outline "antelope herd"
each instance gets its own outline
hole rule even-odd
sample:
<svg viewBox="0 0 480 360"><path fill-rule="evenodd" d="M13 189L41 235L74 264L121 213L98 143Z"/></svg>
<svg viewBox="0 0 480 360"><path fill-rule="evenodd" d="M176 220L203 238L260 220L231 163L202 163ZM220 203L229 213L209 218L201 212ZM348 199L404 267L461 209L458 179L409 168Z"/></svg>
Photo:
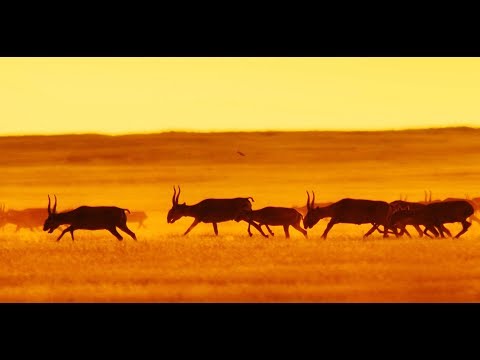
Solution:
<svg viewBox="0 0 480 360"><path fill-rule="evenodd" d="M183 235L187 235L198 223L211 223L215 234L218 235L218 223L229 221L244 222L248 223L248 235L253 236L250 230L252 225L264 238L269 236L262 231L263 225L273 237L271 226L283 226L286 238L290 238L289 229L290 225L307 237L307 230L313 228L323 217L329 221L322 235L324 239L335 224L372 224L371 229L363 235L366 237L376 231L382 233L384 238L393 233L397 238L403 235L411 236L406 227L413 226L420 236L437 237L453 236L444 224L459 222L463 228L454 238L459 237L467 231L474 221L480 223L480 219L474 215L480 210L480 198L447 198L443 200L432 200L432 193L428 199L426 190L424 201L410 202L405 198L391 202L345 198L333 203L316 203L313 190L311 199L308 190L306 207L276 207L270 206L260 209L252 209L253 197L243 197L224 199L205 199L193 205L179 204L180 186L177 190L173 187L172 207L167 213L167 223L172 224L183 217L191 217L195 219ZM52 209L49 195L48 208L10 209L6 211L4 205L0 206L0 229L9 224L16 226L16 232L23 228L33 230L43 225L43 230L51 233L62 225L68 225L57 239L58 242L68 231L74 241L74 231L79 229L94 230L106 229L119 240L123 239L117 228L126 233L136 240L136 235L127 226L127 222L138 222L138 228L145 227L143 223L147 218L147 214L141 210L131 212L127 209L110 206L100 206L94 207L82 206L73 210L56 213L57 198Z"/></svg>
<svg viewBox="0 0 480 360"><path fill-rule="evenodd" d="M449 198L442 201L432 201L425 198L425 202L408 202L404 200L398 200L390 203L379 201L346 198L334 203L329 203L319 206L315 201L315 195L312 191L312 201L307 191L307 200L306 211L303 215L298 208L273 207L271 206L253 211L250 200L254 198L212 199L206 199L194 205L179 204L180 186L177 193L173 188L172 206L167 216L167 223L172 223L184 216L194 217L194 221L184 234L188 234L199 222L213 223L214 233L218 235L218 223L231 220L248 222L248 235L253 235L250 231L250 226L254 226L263 236L268 237L262 230L261 226L265 225L270 234L275 235L268 226L283 226L286 238L289 238L289 226L293 227L307 237L307 233L304 229L313 228L321 218L331 218L321 238L326 239L328 233L334 225L339 223L354 224L371 224L372 228L363 236L367 237L377 229L386 238L390 232L398 237L404 234L411 236L406 229L406 225L413 225L421 236L425 235L432 237L426 232L430 231L435 237L452 234L443 224L459 222L464 227L455 237L457 238L466 232L471 225L466 219L476 219L474 212L480 210L480 198L468 199L457 199ZM304 230L300 225L302 218ZM383 227L383 231L379 229L379 225ZM423 231L419 226L424 226Z"/></svg>

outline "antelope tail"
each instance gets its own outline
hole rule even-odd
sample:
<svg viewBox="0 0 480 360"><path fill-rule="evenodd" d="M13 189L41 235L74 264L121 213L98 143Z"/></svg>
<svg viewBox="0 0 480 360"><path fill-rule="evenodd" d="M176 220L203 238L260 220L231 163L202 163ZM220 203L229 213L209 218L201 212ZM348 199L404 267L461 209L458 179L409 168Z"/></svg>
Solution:
<svg viewBox="0 0 480 360"><path fill-rule="evenodd" d="M126 211L130 214L131 213L129 209L121 209L125 211Z"/></svg>
<svg viewBox="0 0 480 360"><path fill-rule="evenodd" d="M251 199L252 202L254 202L254 199L252 197L248 197L247 199Z"/></svg>

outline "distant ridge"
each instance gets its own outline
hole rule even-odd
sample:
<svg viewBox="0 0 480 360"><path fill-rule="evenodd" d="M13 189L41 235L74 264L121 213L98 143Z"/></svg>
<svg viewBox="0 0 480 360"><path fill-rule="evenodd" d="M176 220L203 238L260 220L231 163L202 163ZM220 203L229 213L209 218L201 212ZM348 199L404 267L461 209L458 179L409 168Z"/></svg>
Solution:
<svg viewBox="0 0 480 360"><path fill-rule="evenodd" d="M457 126L455 127L433 127L427 128L395 129L371 130L270 130L248 131L235 130L229 131L182 131L178 130L172 131L163 131L147 133L115 134L93 133L76 133L54 134L28 134L22 135L18 134L8 135L0 135L0 138L21 138L74 137L131 137L154 136L170 134L200 134L204 135L211 134L242 134L255 133L262 134L293 133L341 133L345 134L360 133L410 133L432 132L436 133L447 132L471 132L480 131L480 128L465 126Z"/></svg>

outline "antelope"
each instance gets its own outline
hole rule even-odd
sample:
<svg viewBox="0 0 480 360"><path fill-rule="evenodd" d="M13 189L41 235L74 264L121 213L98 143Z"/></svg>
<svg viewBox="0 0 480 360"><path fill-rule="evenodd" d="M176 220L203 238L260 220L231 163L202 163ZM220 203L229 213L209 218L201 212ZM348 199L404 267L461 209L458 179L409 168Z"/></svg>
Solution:
<svg viewBox="0 0 480 360"><path fill-rule="evenodd" d="M419 230L419 236L422 237L424 233L426 236L431 237L428 233L429 229L435 237L439 237L439 233L436 228L431 221L427 220L422 217L416 216L416 210L423 209L419 207L417 208L411 208L407 207L405 208L401 208L394 210L390 218L390 222L391 226L395 227L400 229L400 235L406 234L411 237L406 229L406 225L411 225L415 227L418 232ZM419 225L424 225L425 229L422 231ZM445 231L449 230L445 228L441 229Z"/></svg>
<svg viewBox="0 0 480 360"><path fill-rule="evenodd" d="M460 222L462 225L462 230L454 238L459 238L462 234L466 232L471 225L472 224L466 220L472 217L474 213L474 208L470 202L466 200L452 200L450 201L444 201L440 203L433 203L428 205L430 209L429 210L433 213L436 223L439 223L443 225L443 223L449 223ZM440 235L444 238L442 230L443 226L440 226ZM451 235L449 231L446 232L451 238Z"/></svg>
<svg viewBox="0 0 480 360"><path fill-rule="evenodd" d="M397 220L392 220L392 223L408 218L418 223L424 224L426 226L424 232L426 235L426 231L434 227L438 229L441 237L445 237L443 233L445 230L443 224L448 223L460 222L462 225L462 230L454 238L458 238L467 231L471 224L466 220L475 212L472 206L467 200L453 200L451 201L431 203L422 208L419 208L415 210L404 210L394 215L399 219ZM447 234L451 236L450 232L447 230Z"/></svg>
<svg viewBox="0 0 480 360"><path fill-rule="evenodd" d="M297 210L291 208L279 207L265 207L265 208L254 210L248 213L247 217L249 220L248 232L251 237L252 235L250 228L251 221L256 221L260 227L265 225L270 234L274 237L274 234L268 226L283 226L286 238L290 238L289 231L289 227L292 226L300 232L307 238L307 232L301 227L300 223L303 217Z"/></svg>
<svg viewBox="0 0 480 360"><path fill-rule="evenodd" d="M248 215L252 210L252 206L250 200L254 201L252 197L244 198L218 199L205 199L194 205L186 205L186 203L180 204L178 202L181 190L179 185L177 194L174 186L174 193L172 199L172 206L167 215L167 223L172 224L179 219L185 216L194 218L193 222L183 235L187 235L191 230L201 222L206 223L212 223L215 235L218 235L218 230L217 223L233 220L238 222L242 220L251 223L264 237L268 237L255 222L248 220Z"/></svg>
<svg viewBox="0 0 480 360"><path fill-rule="evenodd" d="M480 223L480 219L479 218L475 216L475 212L477 212L480 208L479 203L473 199L470 199L466 194L466 199L456 198L447 198L443 200L444 202L451 201L466 201L472 205L474 212L469 218L470 221L475 221L478 223Z"/></svg>
<svg viewBox="0 0 480 360"><path fill-rule="evenodd" d="M384 227L384 237L388 237L390 207L388 203L383 201L362 200L346 198L325 207L314 207L315 193L313 192L313 198L311 204L309 194L307 190L307 205L308 211L303 220L304 229L312 228L321 218L327 217L331 218L322 236L323 239L326 239L328 233L333 226L338 223L361 224L371 223L373 226L363 237L367 237L381 225ZM396 228L392 228L393 232L397 236Z"/></svg>
<svg viewBox="0 0 480 360"><path fill-rule="evenodd" d="M17 226L15 232L17 232L22 228L29 228L32 232L34 229L43 225L47 211L43 208L30 208L26 209L20 210L15 210L11 209L6 212L6 222Z"/></svg>
<svg viewBox="0 0 480 360"><path fill-rule="evenodd" d="M43 230L51 233L61 225L66 224L70 225L62 231L61 235L57 239L58 242L66 232L70 232L73 242L74 236L73 232L78 229L93 230L99 230L103 229L107 230L115 236L120 242L123 238L116 229L117 227L131 236L136 241L136 235L126 226L127 218L125 212L130 210L111 206L96 206L98 207L82 206L73 210L59 213L56 212L57 200L55 195L55 203L52 210L50 207L50 198L48 195L48 217L44 222Z"/></svg>
<svg viewBox="0 0 480 360"><path fill-rule="evenodd" d="M468 195L465 195L465 199L459 198L452 198L450 197L443 200L444 202L447 201L466 201L470 203L474 209L474 214L471 215L469 219L471 221L475 221L479 223L480 223L480 219L479 218L475 216L475 212L479 210L480 210L480 208L479 203L475 200L479 198L476 198L470 199ZM443 201L441 200L433 200L432 202L432 193L430 189L430 196L428 200L427 199L427 193L425 190L425 201L420 203L427 204L441 202ZM444 227L444 231L446 230L447 233L451 235L448 230Z"/></svg>
<svg viewBox="0 0 480 360"><path fill-rule="evenodd" d="M406 233L408 237L412 237L406 229L406 225L410 225L414 226L418 233L420 238L424 234L430 237L426 231L429 230L435 235L433 236L438 236L438 233L435 227L430 227L422 231L419 225L427 225L418 221L413 217L409 215L412 213L402 212L403 211L411 211L413 212L426 206L426 204L398 200L390 203L392 209L392 213L390 221L391 225L401 229L400 234ZM450 232L442 224L441 226L443 231Z"/></svg>
<svg viewBox="0 0 480 360"><path fill-rule="evenodd" d="M127 215L127 221L130 222L136 222L139 224L137 228L146 227L143 223L148 217L146 213L142 211L133 211Z"/></svg>

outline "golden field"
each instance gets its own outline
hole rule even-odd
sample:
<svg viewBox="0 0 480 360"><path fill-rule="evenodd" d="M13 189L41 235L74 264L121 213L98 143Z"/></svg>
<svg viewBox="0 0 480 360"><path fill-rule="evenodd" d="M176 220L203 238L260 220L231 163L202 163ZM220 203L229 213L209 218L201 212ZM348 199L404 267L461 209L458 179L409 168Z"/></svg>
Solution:
<svg viewBox="0 0 480 360"><path fill-rule="evenodd" d="M83 205L113 205L147 212L146 229L131 225L139 240L135 242L127 234L121 243L106 231L76 231L73 243L68 233L57 243L58 230L51 234L23 229L16 233L13 225L7 225L0 233L0 301L7 302L355 302L474 302L480 301L480 225L476 223L459 239L382 238L377 232L366 241L361 238L370 225L335 225L325 241L320 239L327 222L321 221L310 231L308 240L295 230L290 228L291 239L285 240L282 227L274 227L275 236L264 240L254 229L252 239L247 235L247 223L219 223L219 236L215 238L211 224L200 224L186 237L181 236L194 219L184 217L174 224L166 224L166 215L171 206L172 185L181 185L180 201L191 205L207 197L254 197L253 207L305 205L307 190L315 190L317 202L335 201L345 197L393 201L403 194L411 201L423 200L425 190L432 190L433 198L479 196L480 130L464 128L385 132L287 132L194 134L182 133L119 136L79 135L0 138L0 201L8 208L47 207L47 194L57 194L59 211ZM459 231L460 225L446 224L454 233Z"/></svg>

